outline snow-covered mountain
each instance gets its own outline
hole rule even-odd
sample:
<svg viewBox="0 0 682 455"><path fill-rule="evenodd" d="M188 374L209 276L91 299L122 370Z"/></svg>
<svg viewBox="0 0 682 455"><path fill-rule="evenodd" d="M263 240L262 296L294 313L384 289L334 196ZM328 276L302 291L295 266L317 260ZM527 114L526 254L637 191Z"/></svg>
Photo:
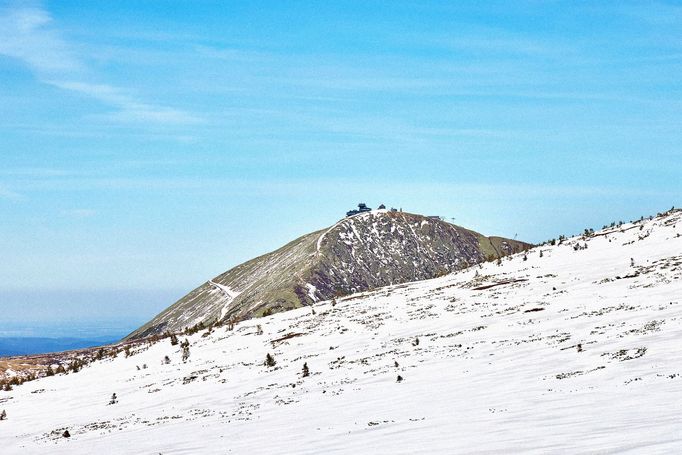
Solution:
<svg viewBox="0 0 682 455"><path fill-rule="evenodd" d="M408 213L377 210L345 218L329 228L303 236L275 251L242 264L202 284L128 337L134 339L169 331L178 331L202 322L207 325L213 322L233 318L244 319L313 304L336 296L374 289L383 286L431 278L495 257L527 249L530 245L525 243L498 237L488 237L441 220Z"/></svg>
<svg viewBox="0 0 682 455"><path fill-rule="evenodd" d="M401 454L424 453L549 453L679 453L682 449L681 397L682 379L682 214L678 211L530 250L504 259L500 265L489 262L431 280L391 286L330 301L258 319L253 319L180 338L188 342L185 362L181 345L168 340L132 345L129 356L108 357L85 366L80 372L39 379L0 393L0 407L8 417L0 422L0 446L3 454L91 454L360 453ZM275 365L264 365L268 353Z"/></svg>

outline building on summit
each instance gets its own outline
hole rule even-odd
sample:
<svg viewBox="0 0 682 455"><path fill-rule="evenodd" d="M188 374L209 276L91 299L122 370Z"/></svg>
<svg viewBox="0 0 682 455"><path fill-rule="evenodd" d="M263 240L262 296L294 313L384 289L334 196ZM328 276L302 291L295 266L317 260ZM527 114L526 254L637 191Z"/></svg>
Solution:
<svg viewBox="0 0 682 455"><path fill-rule="evenodd" d="M352 216L360 213L367 212L371 211L372 209L368 207L365 203L359 203L358 205L358 209L354 209L347 212L346 211L346 216Z"/></svg>

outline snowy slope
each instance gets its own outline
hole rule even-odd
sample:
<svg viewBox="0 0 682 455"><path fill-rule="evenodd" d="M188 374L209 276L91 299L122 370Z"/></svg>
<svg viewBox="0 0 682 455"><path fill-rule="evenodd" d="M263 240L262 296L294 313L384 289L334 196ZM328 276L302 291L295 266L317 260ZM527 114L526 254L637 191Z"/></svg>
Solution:
<svg viewBox="0 0 682 455"><path fill-rule="evenodd" d="M6 409L8 420L0 422L1 453L107 454L288 453L565 453L676 453L682 451L682 350L682 213L677 212L642 223L603 231L589 238L572 238L556 246L539 247L496 264L488 263L432 280L394 286L341 299L335 307L327 301L296 310L238 324L232 332L221 326L210 334L198 333L190 337L190 359L182 363L179 348L164 340L133 355L93 363L78 373L41 379L0 394L0 409ZM267 353L274 355L275 368L262 365ZM311 376L302 378L303 362L309 365ZM117 404L107 405L113 392L119 397ZM60 437L67 428L72 438ZM167 354L172 363L161 364Z"/></svg>
<svg viewBox="0 0 682 455"><path fill-rule="evenodd" d="M446 222L408 213L377 210L345 218L328 229L305 235L277 250L242 264L206 282L186 295L128 337L134 339L161 333L167 330L178 331L201 322L207 325L215 321L234 318L245 319L262 315L265 311L278 312L312 304L335 296L370 290L383 286L430 278L483 261L490 255L498 256L528 248L528 244L498 237L488 237Z"/></svg>

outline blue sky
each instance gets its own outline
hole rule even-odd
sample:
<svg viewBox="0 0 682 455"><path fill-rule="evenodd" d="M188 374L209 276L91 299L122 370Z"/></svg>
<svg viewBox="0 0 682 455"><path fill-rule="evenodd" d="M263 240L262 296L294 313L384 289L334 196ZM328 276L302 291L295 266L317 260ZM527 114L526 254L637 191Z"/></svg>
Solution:
<svg viewBox="0 0 682 455"><path fill-rule="evenodd" d="M359 200L374 206L382 202L413 212L442 215L487 234L514 236L534 242L614 221L651 214L681 202L682 79L682 5L671 2L437 2L392 1L282 2L136 1L90 2L60 0L52 2L0 2L0 281L0 306L7 321L67 319L79 311L82 319L142 321L206 279L256 255L267 252L304 233L330 225Z"/></svg>

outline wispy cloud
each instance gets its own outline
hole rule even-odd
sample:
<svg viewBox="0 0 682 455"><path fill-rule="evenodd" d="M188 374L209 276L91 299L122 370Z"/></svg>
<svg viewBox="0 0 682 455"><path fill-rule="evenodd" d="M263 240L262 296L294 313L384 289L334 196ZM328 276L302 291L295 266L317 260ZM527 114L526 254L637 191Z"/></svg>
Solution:
<svg viewBox="0 0 682 455"><path fill-rule="evenodd" d="M46 11L37 6L30 7L24 6L16 9L8 8L0 12L0 54L19 59L26 63L30 68L42 77L51 74L61 74L68 72L81 71L83 67L56 30L50 28L51 18Z"/></svg>
<svg viewBox="0 0 682 455"><path fill-rule="evenodd" d="M0 185L0 199L2 199L12 201L18 201L24 198L23 195L20 194L11 190L5 186L1 184Z"/></svg>
<svg viewBox="0 0 682 455"><path fill-rule="evenodd" d="M82 219L89 218L95 216L97 212L91 209L72 209L68 210L64 210L60 213L64 216L77 219Z"/></svg>
<svg viewBox="0 0 682 455"><path fill-rule="evenodd" d="M82 94L116 109L106 117L115 121L163 124L177 124L196 123L202 120L197 116L174 108L148 103L141 101L128 90L108 84L92 82L93 78L88 69L78 57L71 46L54 26L52 19L48 12L39 5L30 6L21 5L0 10L0 54L22 61L31 69L40 81L61 89Z"/></svg>
<svg viewBox="0 0 682 455"><path fill-rule="evenodd" d="M80 172L70 170L51 168L24 167L22 168L8 168L0 170L0 175L14 177L35 177L42 178L70 176L80 174Z"/></svg>
<svg viewBox="0 0 682 455"><path fill-rule="evenodd" d="M78 93L119 108L116 112L106 115L110 119L122 121L133 121L177 124L196 123L202 121L199 117L177 109L154 105L138 101L120 88L105 84L95 84L77 81L48 80L44 82L62 89Z"/></svg>

